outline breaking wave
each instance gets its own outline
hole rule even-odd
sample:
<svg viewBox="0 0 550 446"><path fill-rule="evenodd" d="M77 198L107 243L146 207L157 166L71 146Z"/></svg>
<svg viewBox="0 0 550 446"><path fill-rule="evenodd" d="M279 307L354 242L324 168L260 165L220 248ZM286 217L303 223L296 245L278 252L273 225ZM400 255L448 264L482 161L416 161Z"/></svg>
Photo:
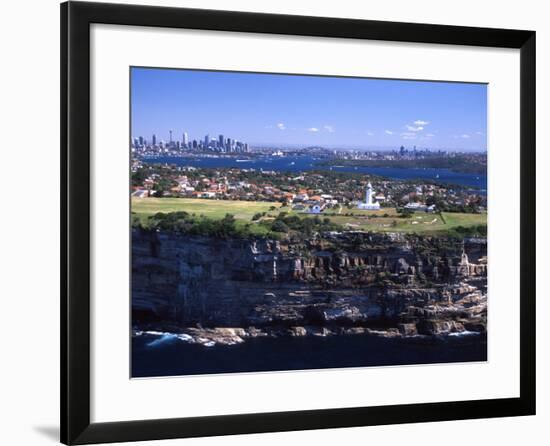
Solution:
<svg viewBox="0 0 550 446"><path fill-rule="evenodd" d="M158 347L167 344L179 341L190 343L194 341L190 335L184 334L177 334L168 332L148 331L143 331L141 332L136 332L135 335L137 336L141 336L156 337L152 341L146 344L147 347Z"/></svg>

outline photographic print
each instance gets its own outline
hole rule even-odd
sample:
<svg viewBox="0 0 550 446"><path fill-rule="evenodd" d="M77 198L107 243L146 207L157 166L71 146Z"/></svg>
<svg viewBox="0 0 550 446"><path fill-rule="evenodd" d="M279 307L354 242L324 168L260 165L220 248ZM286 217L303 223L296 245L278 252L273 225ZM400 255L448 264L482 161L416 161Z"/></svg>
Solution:
<svg viewBox="0 0 550 446"><path fill-rule="evenodd" d="M130 67L131 235L131 376L135 378L208 374L487 361L487 84L407 80L140 67Z"/></svg>

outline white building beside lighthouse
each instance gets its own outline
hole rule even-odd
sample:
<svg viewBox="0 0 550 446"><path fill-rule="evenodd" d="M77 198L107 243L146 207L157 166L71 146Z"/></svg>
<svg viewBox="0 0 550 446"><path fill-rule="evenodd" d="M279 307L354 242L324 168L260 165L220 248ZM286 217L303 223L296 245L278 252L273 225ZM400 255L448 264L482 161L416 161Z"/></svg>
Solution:
<svg viewBox="0 0 550 446"><path fill-rule="evenodd" d="M360 202L358 205L358 209L369 210L379 210L381 205L377 202L373 202L373 195L374 197L372 186L370 182L369 182L366 189L365 198L365 202Z"/></svg>

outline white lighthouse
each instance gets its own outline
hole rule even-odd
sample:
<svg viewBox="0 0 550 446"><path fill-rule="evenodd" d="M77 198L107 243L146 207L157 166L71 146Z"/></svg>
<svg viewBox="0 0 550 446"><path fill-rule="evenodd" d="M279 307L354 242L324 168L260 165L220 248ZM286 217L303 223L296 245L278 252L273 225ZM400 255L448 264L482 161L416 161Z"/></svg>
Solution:
<svg viewBox="0 0 550 446"><path fill-rule="evenodd" d="M377 202L373 202L373 191L371 183L369 182L366 189L365 196L365 201L363 204L362 202L358 204L358 209L369 210L379 210L381 205Z"/></svg>

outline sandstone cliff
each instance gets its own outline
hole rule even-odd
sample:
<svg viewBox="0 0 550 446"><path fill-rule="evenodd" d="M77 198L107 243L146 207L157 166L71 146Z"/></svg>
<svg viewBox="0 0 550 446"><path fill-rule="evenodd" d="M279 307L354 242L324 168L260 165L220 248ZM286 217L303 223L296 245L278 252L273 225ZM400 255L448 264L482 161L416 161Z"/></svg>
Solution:
<svg viewBox="0 0 550 446"><path fill-rule="evenodd" d="M367 330L375 334L409 336L419 334L435 335L467 331L485 332L486 318L486 239L468 239L461 241L439 237L423 237L402 234L332 233L298 243L263 240L226 240L180 235L175 233L134 230L132 237L132 299L134 327L168 327L172 329L220 327L247 328L246 334L272 332L300 335L311 333L334 333Z"/></svg>

